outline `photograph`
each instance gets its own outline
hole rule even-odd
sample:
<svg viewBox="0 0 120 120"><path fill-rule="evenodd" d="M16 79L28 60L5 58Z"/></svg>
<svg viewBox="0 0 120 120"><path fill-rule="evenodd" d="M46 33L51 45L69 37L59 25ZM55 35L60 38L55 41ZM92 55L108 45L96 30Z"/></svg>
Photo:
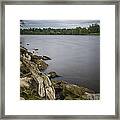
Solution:
<svg viewBox="0 0 120 120"><path fill-rule="evenodd" d="M20 22L20 100L100 100L100 20L23 20L23 18Z"/></svg>
<svg viewBox="0 0 120 120"><path fill-rule="evenodd" d="M85 0L71 1L58 1L53 1L3 1L1 15L1 29L2 27L1 36L1 67L3 71L1 71L1 114L1 118L6 119L76 119L119 119L119 53L119 11L120 6L119 2L115 0L101 1L89 1Z"/></svg>

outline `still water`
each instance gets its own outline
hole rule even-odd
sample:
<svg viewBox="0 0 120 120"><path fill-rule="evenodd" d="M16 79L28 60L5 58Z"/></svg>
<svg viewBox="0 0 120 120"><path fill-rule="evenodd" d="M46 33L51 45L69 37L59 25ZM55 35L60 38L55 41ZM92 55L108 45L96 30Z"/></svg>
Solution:
<svg viewBox="0 0 120 120"><path fill-rule="evenodd" d="M80 85L92 89L97 93L101 92L100 91L100 37L98 36L91 36L85 35L87 36L81 35L21 35L20 37L20 41L21 41L23 46L26 47L29 51L33 51L34 48L38 49L38 55L44 55L48 56L53 60L47 61L46 61L49 65L46 72L54 71L57 72L58 75L63 76L55 79L62 80L64 80L68 82ZM26 44L30 43L29 44L29 45Z"/></svg>

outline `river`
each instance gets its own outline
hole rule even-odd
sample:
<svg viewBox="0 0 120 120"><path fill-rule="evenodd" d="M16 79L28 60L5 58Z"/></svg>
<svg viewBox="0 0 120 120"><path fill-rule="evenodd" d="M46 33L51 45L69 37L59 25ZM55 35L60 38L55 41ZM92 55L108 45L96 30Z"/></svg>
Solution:
<svg viewBox="0 0 120 120"><path fill-rule="evenodd" d="M38 49L38 55L44 55L48 56L53 60L46 61L49 65L49 66L46 71L47 72L53 71L58 72L56 73L60 75L63 77L55 78L59 80L64 80L71 83L77 84L82 86L87 87L93 90L97 93L101 92L100 91L100 36L96 36L92 35L91 36L87 35L21 35L20 38L20 42L22 42L22 46L23 46L29 50L29 51L33 51L34 48Z"/></svg>

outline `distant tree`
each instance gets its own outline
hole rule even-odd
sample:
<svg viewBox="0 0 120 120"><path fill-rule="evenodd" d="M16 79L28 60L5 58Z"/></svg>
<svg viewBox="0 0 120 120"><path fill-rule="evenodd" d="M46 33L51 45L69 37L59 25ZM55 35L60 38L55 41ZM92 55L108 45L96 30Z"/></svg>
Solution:
<svg viewBox="0 0 120 120"><path fill-rule="evenodd" d="M84 28L78 27L69 29L65 28L60 28L62 29L58 28L60 29L49 28L51 27L47 28L30 28L26 27L26 25L22 19L20 22L20 28L21 26L20 33L23 34L31 34L46 35L81 35L94 34L98 34L99 36L100 32L100 26L97 24L93 24L88 27L82 27Z"/></svg>
<svg viewBox="0 0 120 120"><path fill-rule="evenodd" d="M89 33L100 33L100 26L97 24L93 24L89 26L88 29Z"/></svg>

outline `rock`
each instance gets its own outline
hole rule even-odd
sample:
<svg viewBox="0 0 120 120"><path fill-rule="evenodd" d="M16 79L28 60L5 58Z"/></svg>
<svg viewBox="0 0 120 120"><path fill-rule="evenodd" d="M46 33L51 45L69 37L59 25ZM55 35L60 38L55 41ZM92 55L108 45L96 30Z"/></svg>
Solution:
<svg viewBox="0 0 120 120"><path fill-rule="evenodd" d="M93 94L85 92L86 98L88 100L99 100L100 98L100 94Z"/></svg>
<svg viewBox="0 0 120 120"><path fill-rule="evenodd" d="M37 100L41 99L41 98L38 93L38 85L37 81L35 81L31 76L29 77L25 77L20 79L20 96L25 99L27 100L32 99L39 99Z"/></svg>
<svg viewBox="0 0 120 120"><path fill-rule="evenodd" d="M21 78L20 83L21 97L23 97L25 99L34 99L32 98L39 99L43 99L54 100L55 98L55 90L48 76L42 72L41 71L46 69L48 65L49 64L47 64L42 60L40 56L34 55L32 53L28 52L26 48L21 47L20 52L21 50L20 61L21 59L20 64L20 68ZM33 94L34 93L36 94Z"/></svg>
<svg viewBox="0 0 120 120"><path fill-rule="evenodd" d="M31 60L31 56L27 53L26 52L26 56L28 60Z"/></svg>
<svg viewBox="0 0 120 120"><path fill-rule="evenodd" d="M25 88L29 88L30 86L30 80L33 78L23 77L25 78L21 78L20 81L20 87Z"/></svg>
<svg viewBox="0 0 120 120"><path fill-rule="evenodd" d="M32 55L31 56L32 61L39 59L40 61L42 58L42 56Z"/></svg>
<svg viewBox="0 0 120 120"><path fill-rule="evenodd" d="M21 61L20 62L20 67L23 65Z"/></svg>
<svg viewBox="0 0 120 120"><path fill-rule="evenodd" d="M23 77L24 75L29 73L30 71L21 60L20 62L20 77Z"/></svg>
<svg viewBox="0 0 120 120"><path fill-rule="evenodd" d="M20 97L20 100L26 100L22 97Z"/></svg>
<svg viewBox="0 0 120 120"><path fill-rule="evenodd" d="M63 100L64 99L65 100L69 98L69 99L74 100L72 99L80 97L81 93L81 89L79 89L79 87L75 86L77 87L76 89L74 85L73 85L63 81L52 80L55 90L56 98L57 99Z"/></svg>
<svg viewBox="0 0 120 120"><path fill-rule="evenodd" d="M20 55L26 54L28 52L27 49L21 46L20 49Z"/></svg>
<svg viewBox="0 0 120 120"><path fill-rule="evenodd" d="M52 80L53 85L55 89L56 99L63 100L87 100L90 98L85 94L89 92L89 94L94 94L90 89L76 85L68 83L64 81L54 80ZM94 97L93 99L96 99L98 97L96 95L96 98Z"/></svg>
<svg viewBox="0 0 120 120"><path fill-rule="evenodd" d="M38 67L40 71L43 70L47 69L48 65L48 64L43 61L41 56L33 55L31 57L31 61L35 63Z"/></svg>
<svg viewBox="0 0 120 120"><path fill-rule="evenodd" d="M23 59L23 62L30 71L32 75L32 76L36 81L38 84L38 93L41 98L43 98L53 100L55 99L55 91L53 86L49 78L44 73L40 72L36 65L30 61L26 59Z"/></svg>
<svg viewBox="0 0 120 120"><path fill-rule="evenodd" d="M32 49L36 51L39 49L35 48L36 49Z"/></svg>
<svg viewBox="0 0 120 120"><path fill-rule="evenodd" d="M48 65L49 64L47 64L42 60L36 60L35 62L37 65L40 71L42 71L46 69L47 69Z"/></svg>
<svg viewBox="0 0 120 120"><path fill-rule="evenodd" d="M51 58L47 56L42 56L42 59L45 60L51 60Z"/></svg>
<svg viewBox="0 0 120 120"><path fill-rule="evenodd" d="M60 77L59 74L58 76L56 72L49 72L47 76L50 78Z"/></svg>
<svg viewBox="0 0 120 120"><path fill-rule="evenodd" d="M31 58L32 61L39 59L40 58L36 55L32 55Z"/></svg>
<svg viewBox="0 0 120 120"><path fill-rule="evenodd" d="M85 90L80 87L76 85L70 84L66 84L68 85L64 86L64 96L68 97L67 96L71 98L69 99L74 98L72 99L77 98L81 98L82 94L84 94L85 91L83 91ZM69 98L67 98L67 99L68 99Z"/></svg>
<svg viewBox="0 0 120 120"><path fill-rule="evenodd" d="M32 55L32 60L37 59L46 60L50 60L52 59L46 56L44 56Z"/></svg>

